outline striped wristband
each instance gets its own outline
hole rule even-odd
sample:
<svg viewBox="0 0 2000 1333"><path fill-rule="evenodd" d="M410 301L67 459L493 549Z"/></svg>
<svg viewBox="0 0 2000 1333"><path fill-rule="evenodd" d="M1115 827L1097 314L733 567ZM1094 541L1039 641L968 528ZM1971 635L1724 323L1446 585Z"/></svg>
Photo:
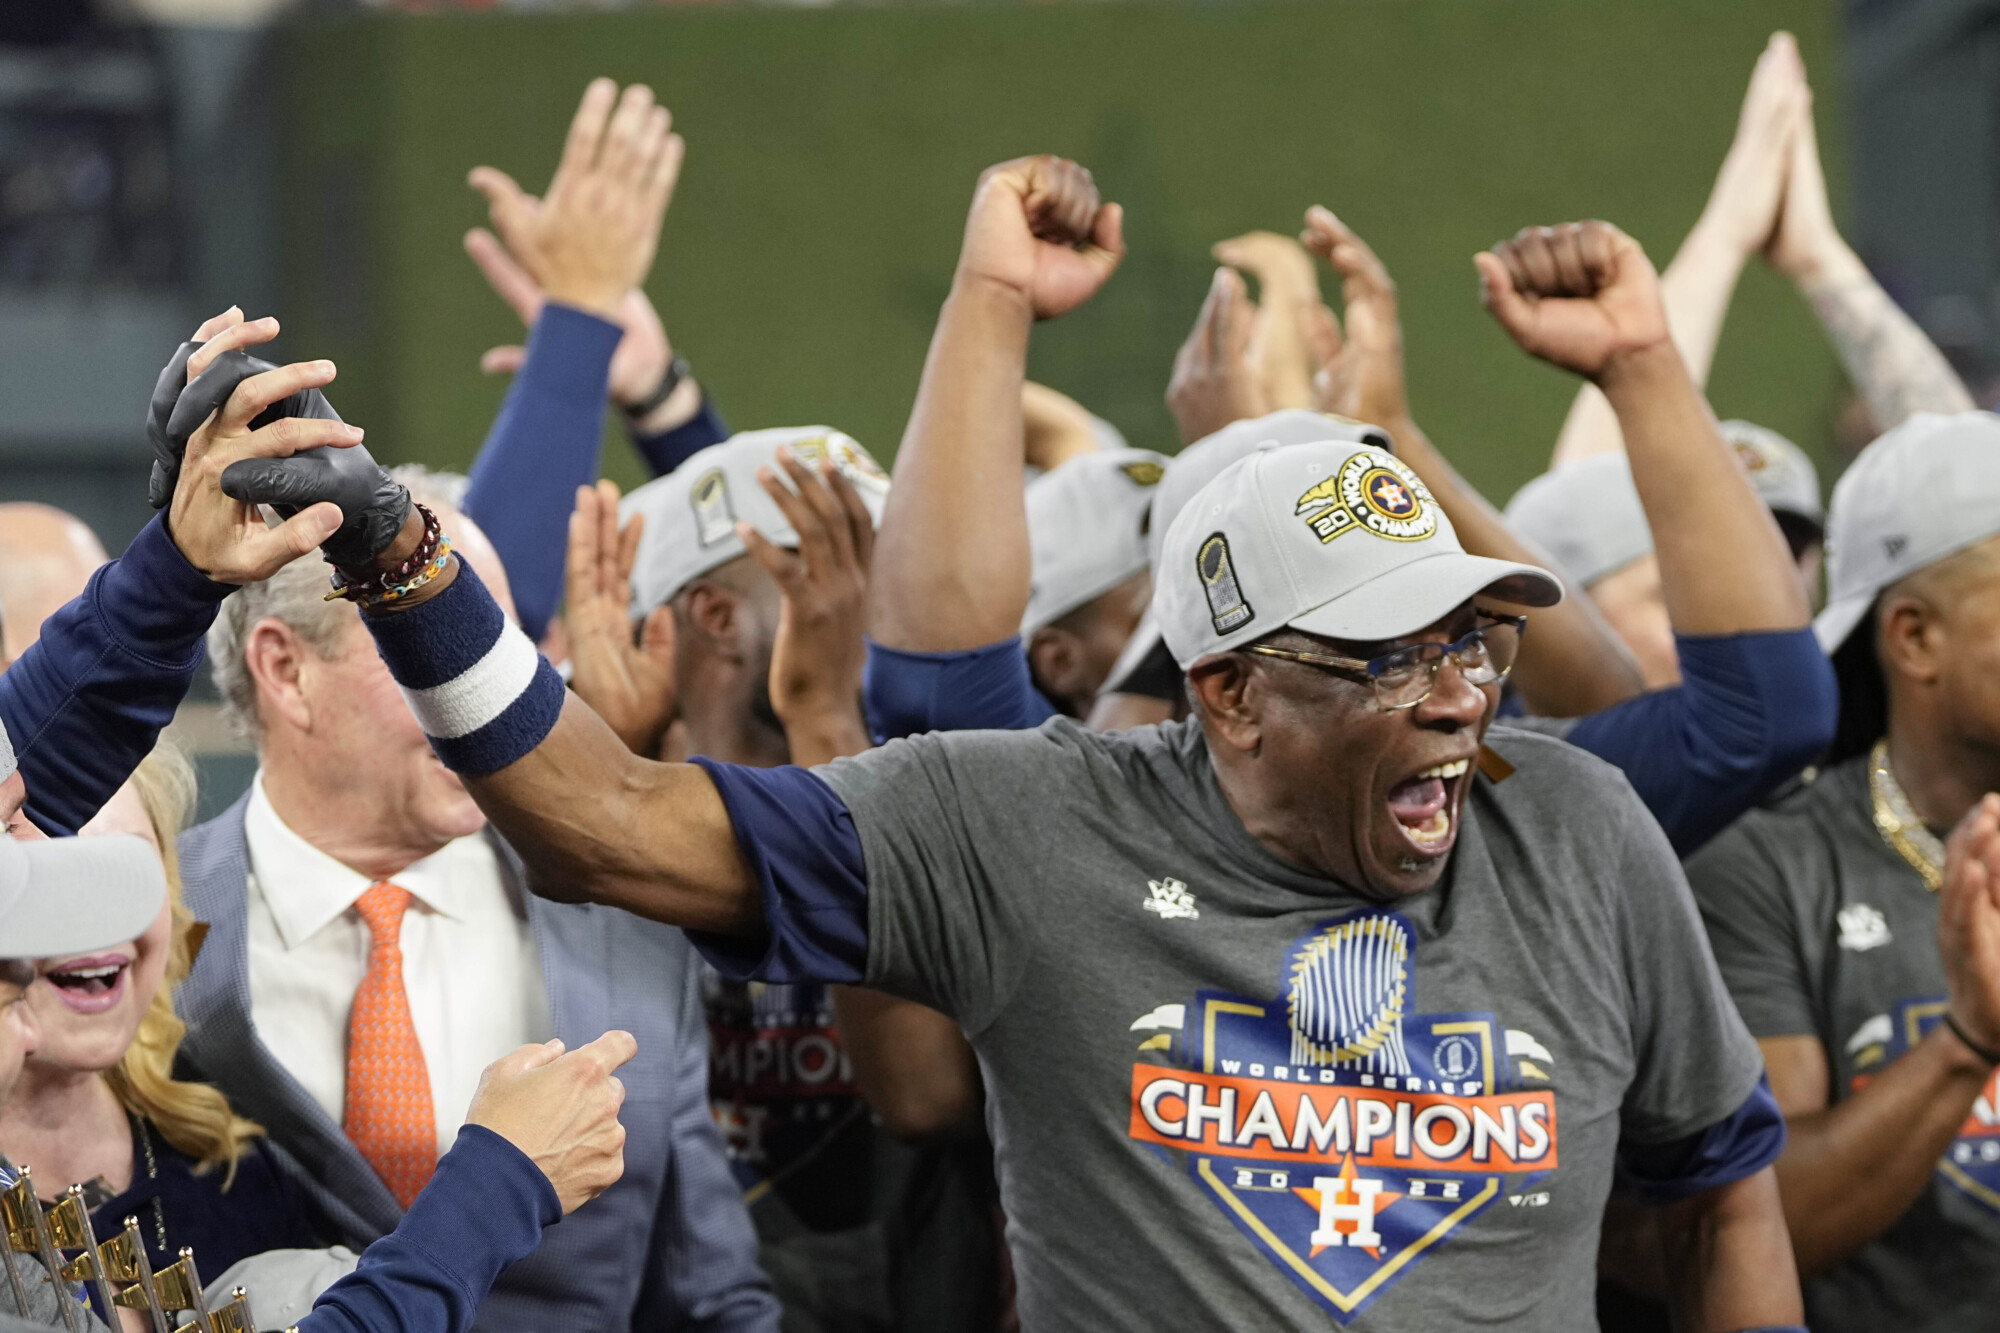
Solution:
<svg viewBox="0 0 2000 1333"><path fill-rule="evenodd" d="M559 676L518 627L510 623L470 566L461 561L456 578L443 592L408 610L363 616L380 653L440 760L456 773L481 776L507 766L534 749L556 725L566 690Z"/></svg>

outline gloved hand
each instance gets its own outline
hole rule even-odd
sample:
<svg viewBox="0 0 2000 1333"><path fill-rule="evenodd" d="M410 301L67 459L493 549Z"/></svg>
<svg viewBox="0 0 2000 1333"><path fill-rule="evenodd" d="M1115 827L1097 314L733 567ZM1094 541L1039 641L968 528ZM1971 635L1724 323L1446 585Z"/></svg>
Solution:
<svg viewBox="0 0 2000 1333"><path fill-rule="evenodd" d="M342 448L313 448L287 457L244 459L227 467L220 479L223 493L240 502L267 504L287 519L315 502L329 501L340 507L345 522L320 548L326 560L345 569L363 570L392 542L408 517L410 494L360 445ZM187 359L200 344L183 343L155 385L147 431L156 455L149 486L149 499L156 509L170 501L189 438L245 379L277 367L238 349L224 352L178 394L173 391L185 378ZM341 420L318 389L307 389L270 406L251 422L253 430L285 417Z"/></svg>

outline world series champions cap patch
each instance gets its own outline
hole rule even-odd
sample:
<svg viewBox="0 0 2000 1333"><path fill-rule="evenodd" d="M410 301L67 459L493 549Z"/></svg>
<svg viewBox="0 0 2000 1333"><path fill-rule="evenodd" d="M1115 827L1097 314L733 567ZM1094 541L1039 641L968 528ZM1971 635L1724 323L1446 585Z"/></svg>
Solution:
<svg viewBox="0 0 2000 1333"><path fill-rule="evenodd" d="M1386 539L1397 541L1425 541L1437 531L1439 506L1419 478L1400 460L1377 451L1352 454L1333 477L1317 484L1299 496L1294 511L1325 544L1356 529L1364 529Z"/></svg>
<svg viewBox="0 0 2000 1333"><path fill-rule="evenodd" d="M1197 554L1197 572L1202 580L1215 632L1226 635L1252 620L1255 613L1243 597L1232 565L1227 539L1218 531L1201 544Z"/></svg>
<svg viewBox="0 0 2000 1333"><path fill-rule="evenodd" d="M695 517L697 537L701 546L708 547L725 540L734 534L735 517L729 501L727 479L722 468L714 468L698 479L690 490L690 503Z"/></svg>

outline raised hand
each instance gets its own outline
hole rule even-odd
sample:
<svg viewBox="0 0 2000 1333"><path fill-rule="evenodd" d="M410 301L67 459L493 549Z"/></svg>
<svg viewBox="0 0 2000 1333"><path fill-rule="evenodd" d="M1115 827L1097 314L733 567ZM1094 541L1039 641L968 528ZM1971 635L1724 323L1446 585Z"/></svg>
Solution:
<svg viewBox="0 0 2000 1333"><path fill-rule="evenodd" d="M1122 210L1118 204L1103 203L1090 173L1076 163L1045 154L1018 159L989 168L981 175L966 225L957 278L991 281L1024 297L1037 320L1059 316L1088 300L1110 276L1123 257Z"/></svg>
<svg viewBox="0 0 2000 1333"><path fill-rule="evenodd" d="M1483 303L1509 334L1527 353L1597 381L1629 354L1671 346L1657 275L1639 244L1608 222L1590 221L1550 227L1529 227L1473 258L1481 279Z"/></svg>
<svg viewBox="0 0 2000 1333"><path fill-rule="evenodd" d="M1317 274L1311 255L1293 238L1266 231L1254 231L1216 243L1210 252L1217 261L1256 278L1260 287L1249 357L1258 372L1270 410L1311 407L1315 403L1312 383L1315 367L1302 336L1302 312L1321 303Z"/></svg>
<svg viewBox="0 0 2000 1333"><path fill-rule="evenodd" d="M657 311L643 290L635 286L625 297L613 319L625 332L612 357L607 388L613 401L628 408L645 402L661 383L674 353ZM495 292L516 312L525 326L533 327L547 298L539 283L515 260L498 238L484 228L473 228L464 236L465 249ZM517 372L527 356L524 346L513 344L491 347L480 357L481 370L492 375Z"/></svg>
<svg viewBox="0 0 2000 1333"><path fill-rule="evenodd" d="M810 765L867 749L870 743L860 706L862 673L866 658L867 585L874 544L874 524L858 493L839 470L830 450L813 469L789 449L780 449L778 459L789 485L768 467L759 469L759 482L781 510L800 541L796 552L778 547L741 520L735 530L750 554L777 584L784 599L771 659L769 690L773 710L784 724L795 764Z"/></svg>
<svg viewBox="0 0 2000 1333"><path fill-rule="evenodd" d="M592 487L579 487L570 525L564 618L574 692L602 718L634 753L653 759L676 710L673 611L668 605L651 609L635 641L629 613L631 573L643 534L644 516L635 514L621 532L618 525L619 489L607 479Z"/></svg>
<svg viewBox="0 0 2000 1333"><path fill-rule="evenodd" d="M1242 277L1229 267L1218 268L1192 330L1177 352L1165 398L1188 445L1236 421L1258 417L1272 410L1262 376L1250 357L1257 313L1247 294Z"/></svg>
<svg viewBox="0 0 2000 1333"><path fill-rule="evenodd" d="M612 1187L623 1175L626 1132L618 1117L626 1091L614 1073L637 1053L637 1043L629 1033L613 1029L577 1051L565 1053L561 1040L523 1046L490 1065L483 1073L465 1121L499 1134L532 1159L554 1186L565 1215Z"/></svg>
<svg viewBox="0 0 2000 1333"><path fill-rule="evenodd" d="M1783 163L1781 204L1774 227L1763 248L1769 264L1795 282L1809 284L1847 268L1860 269L1833 219L1818 148L1812 112L1812 95L1800 65L1798 83L1801 105ZM1791 48L1792 61L1798 60L1795 46Z"/></svg>
<svg viewBox="0 0 2000 1333"><path fill-rule="evenodd" d="M247 461L289 458L305 449L351 447L361 442L363 431L332 418L282 417L254 430L251 423L270 407L295 394L331 383L336 373L333 363L324 360L283 366L241 379L221 407L189 436L168 507L167 528L180 551L196 569L217 582L242 584L259 581L333 537L343 526L344 516L338 505L323 501L308 502L276 528L266 527L255 498L236 498L225 492L224 472ZM258 321L270 327L241 336L276 336L276 321ZM185 364L200 378L195 357Z"/></svg>
<svg viewBox="0 0 2000 1333"><path fill-rule="evenodd" d="M1721 242L1739 260L1746 260L1769 243L1777 226L1800 127L1809 128L1810 95L1796 44L1790 33L1775 32L1756 63L1744 99L1736 132L1697 227Z"/></svg>
<svg viewBox="0 0 2000 1333"><path fill-rule="evenodd" d="M684 142L671 131L671 117L645 85L631 85L621 95L612 79L596 79L587 87L571 126L560 164L544 196L529 195L506 173L484 165L471 171L468 182L488 198L490 219L509 252L546 297L614 320L652 265L661 226L684 157Z"/></svg>
<svg viewBox="0 0 2000 1333"><path fill-rule="evenodd" d="M1323 257L1341 277L1346 329L1327 306L1316 301L1298 311L1303 339L1318 370L1313 378L1317 409L1380 426L1395 432L1408 415L1397 289L1385 266L1366 243L1330 211L1316 204L1307 211L1301 241L1311 252Z"/></svg>
<svg viewBox="0 0 2000 1333"><path fill-rule="evenodd" d="M2000 796L1989 794L1967 813L1947 841L1944 877L1939 899L1938 944L1945 971L1951 1018L1976 1042L1989 1051L2000 1050Z"/></svg>

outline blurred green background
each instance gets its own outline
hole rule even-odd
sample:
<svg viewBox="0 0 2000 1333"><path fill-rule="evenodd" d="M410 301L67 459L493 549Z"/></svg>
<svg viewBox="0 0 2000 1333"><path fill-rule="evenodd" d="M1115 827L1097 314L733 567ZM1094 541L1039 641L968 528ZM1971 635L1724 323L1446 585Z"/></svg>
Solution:
<svg viewBox="0 0 2000 1333"><path fill-rule="evenodd" d="M1077 157L1127 210L1127 264L1094 303L1035 334L1030 374L1075 396L1148 448L1176 447L1161 392L1212 271L1209 244L1252 227L1294 232L1308 203L1325 202L1372 242L1401 284L1413 399L1420 420L1474 482L1499 501L1543 467L1575 382L1520 355L1479 309L1470 254L1525 224L1604 216L1635 234L1662 267L1698 213L1730 138L1751 64L1773 28L1797 32L1818 96L1818 124L1837 200L1845 184L1833 6L1813 0L1712 3L1347 0L1343 3L798 10L686 8L596 15L368 17L294 24L285 41L285 301L290 350L340 362L336 400L381 456L464 467L474 455L506 387L476 369L480 351L521 331L461 252L460 236L485 218L465 172L491 163L538 191L548 180L574 103L591 75L649 81L672 110L690 151L649 288L674 338L735 427L830 422L889 460L904 423L975 177L987 163L1042 150ZM1843 381L1803 301L1755 264L1740 286L1709 389L1717 412L1774 426L1825 458ZM641 475L630 449L610 447L605 470L628 485Z"/></svg>

